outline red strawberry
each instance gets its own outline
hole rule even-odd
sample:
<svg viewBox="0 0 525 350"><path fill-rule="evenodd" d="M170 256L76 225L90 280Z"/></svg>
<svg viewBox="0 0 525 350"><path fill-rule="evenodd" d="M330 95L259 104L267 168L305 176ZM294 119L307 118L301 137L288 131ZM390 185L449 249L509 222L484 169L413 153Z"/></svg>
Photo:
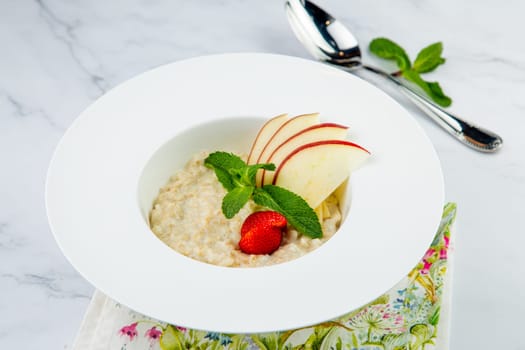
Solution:
<svg viewBox="0 0 525 350"><path fill-rule="evenodd" d="M287 226L287 222L285 217L281 214L277 212L273 211L260 211L250 214L245 220L241 228L241 237L243 237L247 232L251 230L255 227L264 228L276 228L283 229Z"/></svg>
<svg viewBox="0 0 525 350"><path fill-rule="evenodd" d="M263 211L259 212L256 212L247 217L241 228L241 239L239 242L239 246L242 251L247 254L271 254L279 248L282 240L282 231L286 228L287 224L286 218L282 215L274 211Z"/></svg>

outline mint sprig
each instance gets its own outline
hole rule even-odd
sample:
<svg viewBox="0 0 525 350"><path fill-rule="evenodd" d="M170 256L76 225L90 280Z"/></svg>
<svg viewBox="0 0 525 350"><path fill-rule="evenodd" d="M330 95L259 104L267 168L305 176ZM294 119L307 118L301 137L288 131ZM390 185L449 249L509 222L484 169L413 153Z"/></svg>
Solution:
<svg viewBox="0 0 525 350"><path fill-rule="evenodd" d="M284 188L273 185L266 185L261 188L257 188L252 198L256 204L267 207L284 215L290 224L296 228L301 233L312 238L322 238L322 229L318 218L313 209L307 204L305 200L296 194Z"/></svg>
<svg viewBox="0 0 525 350"><path fill-rule="evenodd" d="M314 211L303 198L288 190L274 185L267 185L260 188L256 187L256 174L259 169L272 171L276 169L274 164L262 164L248 165L239 157L231 153L218 151L210 154L205 160L204 164L215 171L218 180L228 192L223 199L221 209L226 218L231 218L237 214L242 207L251 199L257 204L268 208L284 215L289 223L296 228L298 232L312 238L322 238L322 229L318 218Z"/></svg>
<svg viewBox="0 0 525 350"><path fill-rule="evenodd" d="M421 74L433 71L439 66L445 63L445 59L442 56L443 46L441 42L434 43L422 49L418 54L413 64L411 62L405 50L396 43L389 39L385 38L377 38L370 41L369 48L372 53L382 58L395 61L400 70L393 75L401 76L417 85L435 102L443 107L447 107L451 105L452 101L443 91L438 82L429 82L424 80L421 76Z"/></svg>

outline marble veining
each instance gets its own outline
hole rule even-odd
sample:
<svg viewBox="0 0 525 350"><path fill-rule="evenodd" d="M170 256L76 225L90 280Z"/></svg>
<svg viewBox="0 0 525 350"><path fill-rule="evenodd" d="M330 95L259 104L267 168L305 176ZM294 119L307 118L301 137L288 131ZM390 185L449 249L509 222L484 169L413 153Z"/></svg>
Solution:
<svg viewBox="0 0 525 350"><path fill-rule="evenodd" d="M282 0L253 1L237 0L72 1L50 0L5 0L0 5L0 349L28 348L69 349L94 288L78 274L62 255L47 225L44 201L44 186L47 167L57 142L76 117L93 101L118 84L148 69L174 61L202 55L227 52L266 52L310 58L308 54L294 37L286 21ZM491 0L465 1L379 0L373 3L365 0L318 0L319 4L350 26L363 46L363 60L386 69L394 69L393 65L370 56L365 45L374 37L387 36L402 44L413 59L419 49L434 41L443 40L447 63L426 77L440 81L444 89L454 100L451 111L501 134L506 144L498 154L488 155L477 153L459 144L425 117L394 89L382 80L358 73L390 94L412 113L431 139L441 160L445 179L447 200L458 202L458 226L452 313L451 349L524 349L525 345L521 327L525 306L523 302L525 257L522 251L525 241L523 218L525 214L525 136L525 50L523 44L525 2L513 0L501 4Z"/></svg>
<svg viewBox="0 0 525 350"><path fill-rule="evenodd" d="M45 290L47 296L51 298L81 298L88 299L92 297L89 293L82 293L70 288L66 288L60 283L64 280L63 276L59 275L58 276L54 273L48 273L43 275L27 273L20 276L7 273L0 275L0 278L5 279L10 279L20 286L30 285L31 286L38 286L41 290Z"/></svg>
<svg viewBox="0 0 525 350"><path fill-rule="evenodd" d="M78 66L89 78L92 83L99 89L100 93L104 93L108 88L108 84L100 74L93 73L89 64L91 62L85 62L87 57L91 58L92 54L89 49L79 44L78 40L75 34L75 30L79 24L78 22L69 23L66 21L58 17L52 10L47 3L41 0L35 0L35 1L39 8L39 13L41 17L45 22L55 38L64 44L65 44L73 60ZM84 54L81 56L76 52L82 50ZM96 63L96 61L91 63Z"/></svg>

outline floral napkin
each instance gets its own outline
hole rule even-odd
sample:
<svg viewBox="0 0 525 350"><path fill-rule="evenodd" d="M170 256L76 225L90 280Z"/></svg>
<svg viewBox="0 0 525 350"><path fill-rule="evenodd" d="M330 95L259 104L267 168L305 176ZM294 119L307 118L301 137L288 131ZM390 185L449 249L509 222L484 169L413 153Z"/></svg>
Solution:
<svg viewBox="0 0 525 350"><path fill-rule="evenodd" d="M444 206L441 224L431 245L421 260L407 276L386 293L370 303L339 318L309 327L286 331L258 334L226 334L190 329L164 323L140 314L116 302L97 291L93 297L72 350L142 350L149 349L173 350L194 349L198 350L211 349L221 350L225 349L246 350L256 349L273 350L285 349L382 350L397 350L404 349L417 350L448 349L448 343L451 279L451 228L455 219L456 207L452 202Z"/></svg>

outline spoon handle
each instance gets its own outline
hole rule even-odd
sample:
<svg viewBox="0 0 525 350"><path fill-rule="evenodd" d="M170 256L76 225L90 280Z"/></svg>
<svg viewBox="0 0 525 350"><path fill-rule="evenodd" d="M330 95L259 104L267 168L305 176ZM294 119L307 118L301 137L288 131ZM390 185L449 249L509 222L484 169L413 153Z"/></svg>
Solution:
<svg viewBox="0 0 525 350"><path fill-rule="evenodd" d="M403 93L417 106L439 125L452 135L465 144L474 149L483 152L494 152L502 146L503 142L502 138L495 133L472 124L446 111L394 77L387 73L374 67L363 65L362 67L369 71L376 73L386 78L398 86Z"/></svg>

